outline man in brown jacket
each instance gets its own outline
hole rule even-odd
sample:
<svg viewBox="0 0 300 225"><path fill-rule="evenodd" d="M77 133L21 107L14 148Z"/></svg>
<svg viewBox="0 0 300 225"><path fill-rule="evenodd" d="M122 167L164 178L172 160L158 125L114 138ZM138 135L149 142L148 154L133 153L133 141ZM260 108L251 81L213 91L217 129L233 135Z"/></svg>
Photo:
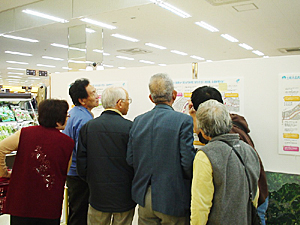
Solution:
<svg viewBox="0 0 300 225"><path fill-rule="evenodd" d="M258 181L259 191L258 207L257 209L263 225L265 225L265 216L268 205L268 189L266 176L263 165L258 153L255 149L254 144L249 134L250 131L247 123L244 117L237 114L230 114L233 124L233 126L230 133L238 133L241 140L242 140L254 148L258 156L260 164L260 176ZM207 86L203 86L194 90L191 97L191 102L189 106L190 108L190 114L193 118L194 124L194 130L198 135L200 141L205 145L208 141L202 137L201 133L198 131L195 114L200 104L208 100L213 99L223 104L223 100L221 95L219 91L212 87Z"/></svg>

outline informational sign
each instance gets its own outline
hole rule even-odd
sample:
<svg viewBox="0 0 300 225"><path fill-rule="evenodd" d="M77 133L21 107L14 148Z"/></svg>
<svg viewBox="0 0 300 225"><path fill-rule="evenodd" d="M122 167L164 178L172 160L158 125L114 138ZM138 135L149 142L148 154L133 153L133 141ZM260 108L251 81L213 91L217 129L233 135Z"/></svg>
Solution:
<svg viewBox="0 0 300 225"><path fill-rule="evenodd" d="M36 70L28 69L26 69L26 75L29 75L36 76Z"/></svg>
<svg viewBox="0 0 300 225"><path fill-rule="evenodd" d="M223 100L224 104L231 113L243 114L243 86L243 82L242 78L226 78L218 79L203 79L181 80L174 80L174 87L177 92L177 97L173 105L174 110L187 114L189 114L189 104L192 93L196 88L203 86L208 86L216 88L221 93ZM194 146L204 145L199 141L197 134L194 134Z"/></svg>
<svg viewBox="0 0 300 225"><path fill-rule="evenodd" d="M101 99L103 91L108 87L112 86L117 87L122 87L126 89L127 91L127 82L123 81L114 81L110 82L95 83L91 83L96 89L96 90L99 96L99 106L93 109L93 112L95 117L100 115L103 111L104 109L101 102Z"/></svg>
<svg viewBox="0 0 300 225"><path fill-rule="evenodd" d="M203 86L208 86L213 87L220 91L224 102L224 104L231 113L243 114L243 84L243 78L225 78L219 79L213 78L215 79L203 79L181 80L174 80L174 87L177 92L177 97L172 107L177 111L183 112L188 114L189 108L188 109L189 101L193 91L197 88Z"/></svg>
<svg viewBox="0 0 300 225"><path fill-rule="evenodd" d="M300 131L300 73L296 74L280 74L279 77L279 138L279 154L300 155L299 147L300 145L299 137Z"/></svg>

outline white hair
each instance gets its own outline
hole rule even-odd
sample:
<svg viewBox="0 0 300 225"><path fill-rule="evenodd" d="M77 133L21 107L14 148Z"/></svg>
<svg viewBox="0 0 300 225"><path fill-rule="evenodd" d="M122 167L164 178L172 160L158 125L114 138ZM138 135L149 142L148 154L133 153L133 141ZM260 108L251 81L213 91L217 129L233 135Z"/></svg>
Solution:
<svg viewBox="0 0 300 225"><path fill-rule="evenodd" d="M107 87L103 92L101 98L102 105L105 109L110 108L115 108L116 104L120 99L122 100L126 100L126 92L124 88L120 87Z"/></svg>
<svg viewBox="0 0 300 225"><path fill-rule="evenodd" d="M224 105L215 100L208 100L201 104L200 104L196 114L196 116L199 130L201 128L206 135L212 138L223 134L229 133L232 127L232 121L229 113Z"/></svg>
<svg viewBox="0 0 300 225"><path fill-rule="evenodd" d="M172 99L172 94L174 89L174 85L173 82L167 74L164 74L161 73L153 75L150 79L149 86L150 93L154 103L165 102L170 102Z"/></svg>

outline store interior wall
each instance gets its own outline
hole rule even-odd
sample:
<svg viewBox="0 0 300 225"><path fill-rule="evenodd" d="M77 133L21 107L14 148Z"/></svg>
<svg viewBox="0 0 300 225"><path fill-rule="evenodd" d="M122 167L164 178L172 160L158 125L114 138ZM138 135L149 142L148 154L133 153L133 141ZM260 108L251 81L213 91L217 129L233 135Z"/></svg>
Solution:
<svg viewBox="0 0 300 225"><path fill-rule="evenodd" d="M248 122L251 131L250 134L261 157L266 171L294 174L300 174L300 156L282 155L278 154L278 127L279 123L278 90L278 78L279 74L291 74L300 73L300 56L287 56L283 57L278 57L224 61L198 64L198 79L205 78L217 78L242 77L244 80L244 115ZM192 64L182 64L180 65L171 65L164 67L156 66L129 68L124 70L118 69L112 69L100 71L82 72L70 72L51 75L51 97L65 99L72 105L71 100L68 95L68 88L70 84L78 78L88 78L92 84L98 84L102 82L117 81L126 81L129 94L133 100L128 113L127 118L132 120L138 115L152 109L154 105L150 101L148 97L149 93L148 84L150 76L156 73L168 73L172 79L192 79Z"/></svg>

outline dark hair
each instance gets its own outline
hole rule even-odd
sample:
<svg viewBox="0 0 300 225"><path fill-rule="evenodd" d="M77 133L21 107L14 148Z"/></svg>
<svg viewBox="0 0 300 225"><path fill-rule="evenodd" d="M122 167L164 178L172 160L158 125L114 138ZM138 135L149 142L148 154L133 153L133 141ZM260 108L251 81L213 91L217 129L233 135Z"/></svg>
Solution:
<svg viewBox="0 0 300 225"><path fill-rule="evenodd" d="M194 109L197 110L200 104L206 101L211 99L216 100L221 103L223 104L223 100L221 95L219 91L216 89L212 87L206 86L202 86L200 87L199 87L192 92L191 100L193 104Z"/></svg>
<svg viewBox="0 0 300 225"><path fill-rule="evenodd" d="M57 122L62 124L63 125L65 124L67 113L69 106L67 102L68 101L63 100L53 99L49 99L42 101L38 106L38 120L40 125L46 127L51 127L53 128L57 127Z"/></svg>
<svg viewBox="0 0 300 225"><path fill-rule="evenodd" d="M86 90L86 88L89 84L89 80L88 80L84 78L82 79L78 79L73 83L71 85L69 89L69 94L71 98L74 105L79 106L81 105L78 99L83 99L88 98L88 94Z"/></svg>

